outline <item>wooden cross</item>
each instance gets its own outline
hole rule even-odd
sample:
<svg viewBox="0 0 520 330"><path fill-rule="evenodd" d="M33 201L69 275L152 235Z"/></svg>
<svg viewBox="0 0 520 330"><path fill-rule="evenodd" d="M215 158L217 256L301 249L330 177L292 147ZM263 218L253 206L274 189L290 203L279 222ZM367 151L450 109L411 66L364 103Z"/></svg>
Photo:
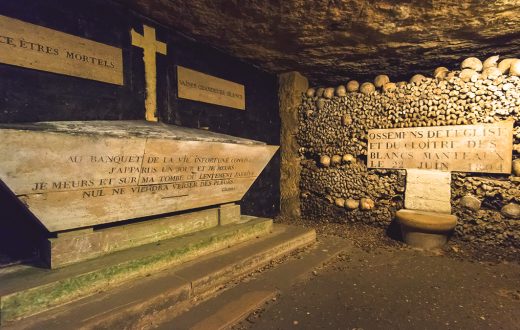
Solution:
<svg viewBox="0 0 520 330"><path fill-rule="evenodd" d="M143 25L143 35L139 34L133 28L131 31L131 38L132 45L142 48L144 50L143 57L145 68L146 94L145 106L146 112L145 117L147 121L158 121L156 114L157 110L156 91L156 52L165 55L167 54L167 44L156 40L155 29L146 25Z"/></svg>

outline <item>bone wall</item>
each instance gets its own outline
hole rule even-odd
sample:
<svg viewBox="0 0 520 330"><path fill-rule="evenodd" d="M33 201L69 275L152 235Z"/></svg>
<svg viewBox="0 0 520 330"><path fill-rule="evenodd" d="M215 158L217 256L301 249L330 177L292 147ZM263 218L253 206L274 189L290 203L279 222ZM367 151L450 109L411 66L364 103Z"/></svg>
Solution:
<svg viewBox="0 0 520 330"><path fill-rule="evenodd" d="M451 202L453 211L459 218L455 233L456 237L481 245L520 248L520 60L502 60L497 56L492 56L483 62L475 58L466 59L456 70L437 68L430 78L416 74L407 82L390 82L389 76L381 75L376 77L373 82L360 83L352 81L334 88L310 88L303 96L299 111L299 129L297 137L299 143L302 169L300 183L302 216L320 221L359 222L385 227L391 223L396 211L403 207L406 171L368 169L366 165L367 145L367 133L369 129L459 125L496 122L507 120L514 121L513 169L511 175L464 173L452 173L452 191Z"/></svg>

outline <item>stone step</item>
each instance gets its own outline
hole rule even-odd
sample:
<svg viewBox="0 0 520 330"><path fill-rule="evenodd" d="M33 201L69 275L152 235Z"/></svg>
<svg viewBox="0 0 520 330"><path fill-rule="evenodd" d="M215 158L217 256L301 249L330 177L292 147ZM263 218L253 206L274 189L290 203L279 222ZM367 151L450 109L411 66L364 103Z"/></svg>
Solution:
<svg viewBox="0 0 520 330"><path fill-rule="evenodd" d="M254 311L261 307L265 302L290 289L291 286L311 275L313 270L322 265L339 254L352 248L352 243L337 237L320 237L319 241L311 248L275 267L259 274L252 280L241 283L217 296L202 303L192 308L188 311L166 321L159 325L157 329L184 329L201 330L210 329L214 330L221 329L227 329L241 321Z"/></svg>
<svg viewBox="0 0 520 330"><path fill-rule="evenodd" d="M244 290L233 290L234 296L225 295L232 300L215 299L220 303L220 307L211 311L211 314L201 320L198 315L192 315L195 313L189 313L189 319L174 320L161 325L158 329L179 329L202 330L212 329L213 330L227 329L247 317L250 313L259 308L268 301L276 297L279 292L274 288L270 290L258 290L242 292Z"/></svg>
<svg viewBox="0 0 520 330"><path fill-rule="evenodd" d="M109 328L113 329L128 328L146 328L169 319L195 301L202 301L223 286L245 274L255 270L273 260L294 250L314 243L316 238L314 230L280 225L274 225L272 233L196 259L160 272L155 272L138 280L126 282L126 285L102 292L17 322L11 322L5 325L6 329L70 329Z"/></svg>
<svg viewBox="0 0 520 330"><path fill-rule="evenodd" d="M243 222L236 224L211 228L188 235L113 253L99 258L83 262L59 269L51 270L28 266L21 266L14 269L6 269L0 272L0 324L20 319L52 309L56 307L132 281L137 282L150 275L194 259L270 233L272 229L272 219L258 218L243 216Z"/></svg>

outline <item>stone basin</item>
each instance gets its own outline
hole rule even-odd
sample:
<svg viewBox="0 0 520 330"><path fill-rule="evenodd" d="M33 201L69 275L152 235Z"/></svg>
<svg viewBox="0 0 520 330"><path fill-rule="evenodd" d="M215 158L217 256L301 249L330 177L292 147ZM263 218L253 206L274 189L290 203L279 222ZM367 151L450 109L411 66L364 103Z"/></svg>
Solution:
<svg viewBox="0 0 520 330"><path fill-rule="evenodd" d="M396 212L396 219L401 228L403 239L406 243L414 247L429 250L439 248L446 244L449 236L455 227L457 222L457 217L453 215L449 214L406 209L402 209Z"/></svg>

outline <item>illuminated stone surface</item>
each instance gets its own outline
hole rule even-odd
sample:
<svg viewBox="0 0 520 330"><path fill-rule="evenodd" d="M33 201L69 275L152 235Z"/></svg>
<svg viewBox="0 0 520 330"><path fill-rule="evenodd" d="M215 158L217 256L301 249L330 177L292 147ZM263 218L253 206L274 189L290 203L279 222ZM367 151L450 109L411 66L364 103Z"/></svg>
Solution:
<svg viewBox="0 0 520 330"><path fill-rule="evenodd" d="M54 122L30 124L2 125L0 132L0 153L11 156L0 159L0 178L43 224L50 231L58 231L95 225L236 201L240 200L266 165L278 148L255 141L199 130L137 121L95 122Z"/></svg>

